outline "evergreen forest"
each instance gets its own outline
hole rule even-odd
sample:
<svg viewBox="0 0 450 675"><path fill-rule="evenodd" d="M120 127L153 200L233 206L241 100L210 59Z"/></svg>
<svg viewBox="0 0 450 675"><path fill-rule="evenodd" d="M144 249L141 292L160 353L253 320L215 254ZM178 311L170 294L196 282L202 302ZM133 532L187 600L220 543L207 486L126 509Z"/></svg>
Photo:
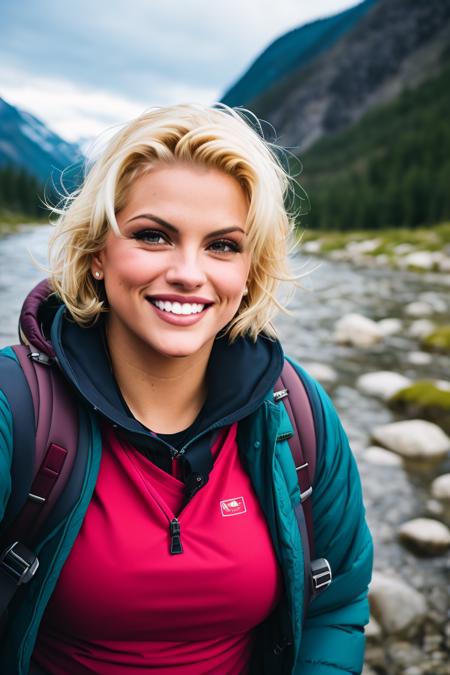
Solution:
<svg viewBox="0 0 450 675"><path fill-rule="evenodd" d="M340 230L375 229L390 227L416 227L450 220L450 64L438 76L427 81L414 90L405 90L393 103L372 110L348 130L334 136L324 137L302 155L303 173L298 178L301 187L305 189L309 199L309 214L302 217L302 225L314 229ZM298 189L296 206L299 212L305 211L303 195Z"/></svg>
<svg viewBox="0 0 450 675"><path fill-rule="evenodd" d="M0 168L0 212L18 213L27 216L42 218L44 208L42 200L43 192L43 188L39 181L33 176L26 172L23 168L12 165L7 165Z"/></svg>

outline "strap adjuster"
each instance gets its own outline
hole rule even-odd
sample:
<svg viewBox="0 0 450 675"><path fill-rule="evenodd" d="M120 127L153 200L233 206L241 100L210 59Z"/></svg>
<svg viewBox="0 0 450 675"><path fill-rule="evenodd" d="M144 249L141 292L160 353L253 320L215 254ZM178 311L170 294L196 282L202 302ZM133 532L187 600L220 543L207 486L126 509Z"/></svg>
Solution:
<svg viewBox="0 0 450 675"><path fill-rule="evenodd" d="M28 358L33 361L39 363L43 365L48 366L52 365L53 360L53 358L42 352L33 351L30 351L29 355L28 353Z"/></svg>
<svg viewBox="0 0 450 675"><path fill-rule="evenodd" d="M0 564L3 569L16 580L17 585L21 585L29 582L35 574L39 566L39 561L36 555L20 542L16 541L1 553L0 558Z"/></svg>
<svg viewBox="0 0 450 675"><path fill-rule="evenodd" d="M331 584L332 580L332 574L331 567L327 559L323 558L320 558L315 560L311 561L311 571L313 590L313 594L319 591L321 592Z"/></svg>

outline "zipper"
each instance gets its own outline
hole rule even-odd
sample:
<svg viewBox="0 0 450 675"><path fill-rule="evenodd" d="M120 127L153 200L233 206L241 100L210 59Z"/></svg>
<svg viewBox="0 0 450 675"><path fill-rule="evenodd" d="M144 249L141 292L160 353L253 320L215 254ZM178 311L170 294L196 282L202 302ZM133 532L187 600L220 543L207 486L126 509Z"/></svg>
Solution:
<svg viewBox="0 0 450 675"><path fill-rule="evenodd" d="M169 525L170 535L170 553L174 555L183 553L183 549L181 541L181 527L179 522L176 517L171 520Z"/></svg>

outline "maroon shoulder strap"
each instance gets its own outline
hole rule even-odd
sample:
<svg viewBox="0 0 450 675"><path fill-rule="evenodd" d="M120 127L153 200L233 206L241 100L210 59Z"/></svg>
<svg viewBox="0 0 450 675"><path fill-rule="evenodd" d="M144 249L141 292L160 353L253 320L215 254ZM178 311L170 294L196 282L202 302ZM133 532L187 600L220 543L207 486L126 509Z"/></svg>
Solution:
<svg viewBox="0 0 450 675"><path fill-rule="evenodd" d="M275 386L275 398L284 403L294 430L294 436L288 440L296 468L308 538L310 558L314 558L314 542L311 495L316 465L316 438L313 414L310 402L302 380L290 363L285 359L282 373Z"/></svg>
<svg viewBox="0 0 450 675"><path fill-rule="evenodd" d="M33 470L33 479L28 499L12 527L15 539L31 545L38 539L39 530L51 512L67 481L74 463L78 438L78 421L77 408L58 368L52 364L51 359L27 346L21 345L13 347L27 380L32 396L35 415L36 430L35 441L35 458Z"/></svg>

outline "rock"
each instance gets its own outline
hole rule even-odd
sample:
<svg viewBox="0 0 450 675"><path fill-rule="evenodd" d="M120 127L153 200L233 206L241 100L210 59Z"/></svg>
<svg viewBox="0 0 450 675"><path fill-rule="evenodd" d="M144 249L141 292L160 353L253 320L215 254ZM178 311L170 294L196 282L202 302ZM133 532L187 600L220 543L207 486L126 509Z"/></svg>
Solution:
<svg viewBox="0 0 450 675"><path fill-rule="evenodd" d="M369 590L369 597L371 612L384 630L389 634L414 634L421 625L426 616L427 606L425 598L412 587L399 578L374 571Z"/></svg>
<svg viewBox="0 0 450 675"><path fill-rule="evenodd" d="M438 477L432 482L431 489L431 493L434 498L442 501L446 501L450 502L450 473L442 475Z"/></svg>
<svg viewBox="0 0 450 675"><path fill-rule="evenodd" d="M435 293L431 292L423 292L418 297L418 302L424 302L432 306L435 312L442 313L447 312L448 306L446 302L439 296Z"/></svg>
<svg viewBox="0 0 450 675"><path fill-rule="evenodd" d="M393 251L396 255L401 256L408 254L414 251L414 246L410 244L406 243L402 244L400 244L394 247Z"/></svg>
<svg viewBox="0 0 450 675"><path fill-rule="evenodd" d="M369 623L365 627L365 634L367 639L373 641L378 640L381 636L381 628L377 621L376 621L372 615L370 615Z"/></svg>
<svg viewBox="0 0 450 675"><path fill-rule="evenodd" d="M390 261L389 255L385 254L380 254L373 257L377 265L381 266L385 266L389 265Z"/></svg>
<svg viewBox="0 0 450 675"><path fill-rule="evenodd" d="M367 373L359 377L356 382L357 388L364 393L370 395L386 400L404 388L411 384L411 380L398 373L389 371L376 371L378 372Z"/></svg>
<svg viewBox="0 0 450 675"><path fill-rule="evenodd" d="M387 318L377 322L378 327L380 328L384 336L387 336L397 334L401 332L403 328L403 324L401 320L396 318Z"/></svg>
<svg viewBox="0 0 450 675"><path fill-rule="evenodd" d="M450 273L450 257L445 256L444 255L438 263L438 268L440 272L449 273Z"/></svg>
<svg viewBox="0 0 450 675"><path fill-rule="evenodd" d="M434 323L427 319L420 319L413 322L410 327L408 332L411 337L416 338L423 339L434 331L435 327Z"/></svg>
<svg viewBox="0 0 450 675"><path fill-rule="evenodd" d="M382 243L380 239L371 239L373 240L353 241L346 244L345 248L351 255L360 254L370 253L377 249L380 245Z"/></svg>
<svg viewBox="0 0 450 675"><path fill-rule="evenodd" d="M406 458L424 460L436 460L445 458L450 448L450 438L435 424L419 419L402 421L376 427L372 431L372 437L376 442Z"/></svg>
<svg viewBox="0 0 450 675"><path fill-rule="evenodd" d="M429 353L421 351L415 351L408 354L407 357L408 362L414 365L427 365L431 363L433 357Z"/></svg>
<svg viewBox="0 0 450 675"><path fill-rule="evenodd" d="M364 455L364 459L370 463L378 465L387 466L402 466L403 463L401 457L392 452L380 447L375 446L371 446L365 450Z"/></svg>
<svg viewBox="0 0 450 675"><path fill-rule="evenodd" d="M402 668L401 672L404 673L406 668L418 667L423 660L423 654L421 650L418 646L413 645L409 642L395 642L387 647L390 660Z"/></svg>
<svg viewBox="0 0 450 675"><path fill-rule="evenodd" d="M377 323L362 315L354 313L343 317L336 323L335 332L335 339L338 343L345 344L351 344L358 347L368 347L383 339L383 334Z"/></svg>
<svg viewBox="0 0 450 675"><path fill-rule="evenodd" d="M427 499L426 505L427 515L431 516L435 518L441 518L444 513L444 508L441 502L435 499Z"/></svg>
<svg viewBox="0 0 450 675"><path fill-rule="evenodd" d="M417 518L405 523L400 527L398 532L400 540L413 550L424 555L430 556L443 554L446 550L450 548L450 532L449 528L439 521L428 518Z"/></svg>
<svg viewBox="0 0 450 675"><path fill-rule="evenodd" d="M307 253L316 253L320 252L321 246L321 241L319 240L314 240L312 241L307 242L303 243L300 243L300 250Z"/></svg>
<svg viewBox="0 0 450 675"><path fill-rule="evenodd" d="M317 379L321 384L326 385L330 385L336 382L338 377L337 372L329 365L317 362L314 362L306 364L306 368L309 374L311 374L313 378Z"/></svg>
<svg viewBox="0 0 450 675"><path fill-rule="evenodd" d="M450 325L446 324L436 328L430 333L426 335L422 338L422 347L428 349L434 350L446 353L450 353Z"/></svg>
<svg viewBox="0 0 450 675"><path fill-rule="evenodd" d="M438 263L440 256L436 256L434 252L424 251L416 251L406 255L400 259L399 264L404 268L417 268L423 270L432 270Z"/></svg>
<svg viewBox="0 0 450 675"><path fill-rule="evenodd" d="M363 667L362 674L360 675L377 675L375 671L366 664Z"/></svg>
<svg viewBox="0 0 450 675"><path fill-rule="evenodd" d="M405 306L405 311L407 315L414 317L420 317L432 315L434 312L433 308L430 304L423 302L416 301L409 304Z"/></svg>
<svg viewBox="0 0 450 675"><path fill-rule="evenodd" d="M404 417L425 419L438 425L448 434L450 434L450 394L449 383L445 381L422 380L406 386L392 395L389 399L388 403L390 408L395 410Z"/></svg>

